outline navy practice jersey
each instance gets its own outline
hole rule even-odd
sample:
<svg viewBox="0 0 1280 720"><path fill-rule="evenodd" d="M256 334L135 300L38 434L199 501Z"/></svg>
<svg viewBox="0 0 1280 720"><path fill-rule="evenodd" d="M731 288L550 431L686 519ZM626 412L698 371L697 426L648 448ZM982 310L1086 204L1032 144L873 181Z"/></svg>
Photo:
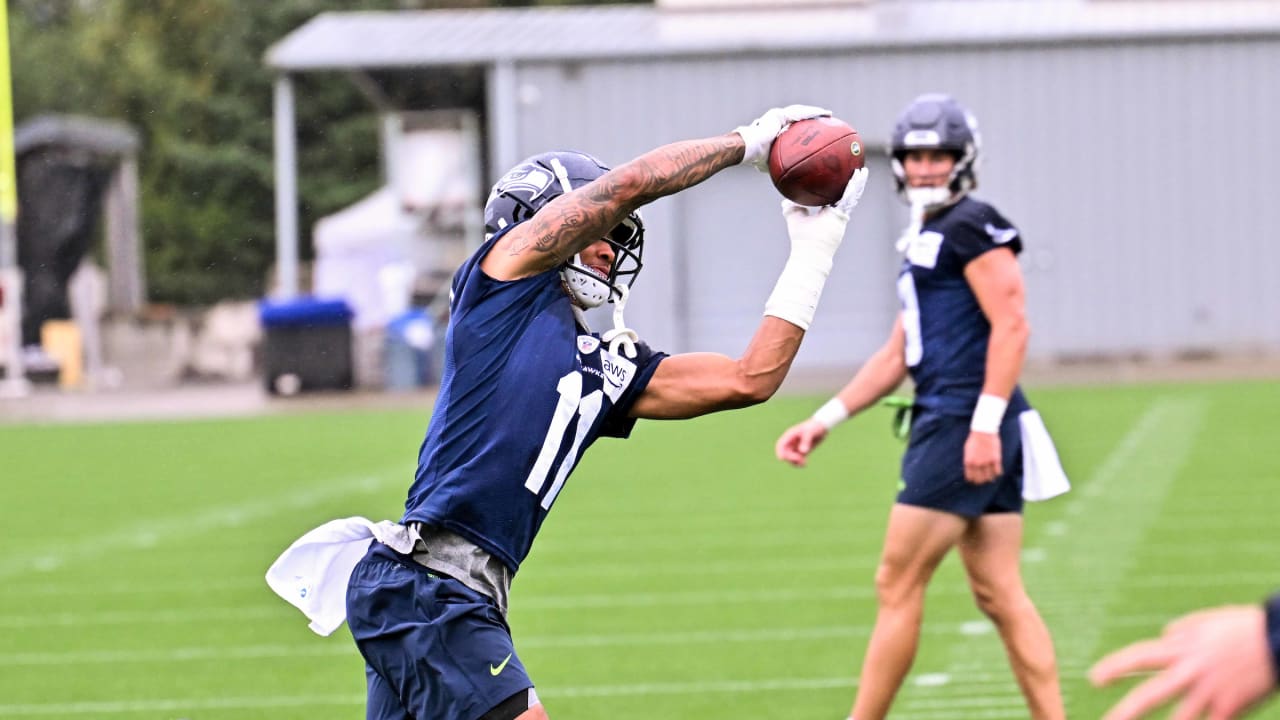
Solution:
<svg viewBox="0 0 1280 720"><path fill-rule="evenodd" d="M906 339L905 358L916 388L916 403L925 408L958 415L971 415L983 385L990 326L964 275L965 266L980 255L1000 247L1008 247L1016 254L1023 249L1018 231L990 205L967 196L926 221L919 234L909 244L897 284Z"/></svg>
<svg viewBox="0 0 1280 720"><path fill-rule="evenodd" d="M415 480L409 491L403 522L424 522L451 530L492 554L514 572L528 553L535 535L578 459L598 436L627 437L635 421L626 415L664 356L639 343L636 359L629 359L609 352L596 335L585 333L576 323L558 269L514 281L496 281L480 270L480 260L490 251L500 232L467 260L454 276L450 323L447 330L444 369L436 405L420 453Z"/></svg>

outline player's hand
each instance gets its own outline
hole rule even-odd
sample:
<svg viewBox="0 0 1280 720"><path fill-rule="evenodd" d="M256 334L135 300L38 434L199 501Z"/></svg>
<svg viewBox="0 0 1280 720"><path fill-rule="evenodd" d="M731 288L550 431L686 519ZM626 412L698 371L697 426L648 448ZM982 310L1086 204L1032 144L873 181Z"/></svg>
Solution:
<svg viewBox="0 0 1280 720"><path fill-rule="evenodd" d="M820 444L830 431L818 421L812 419L808 419L791 427L780 436L775 445L775 452L778 459L798 467L805 467L808 454Z"/></svg>
<svg viewBox="0 0 1280 720"><path fill-rule="evenodd" d="M748 125L737 127L734 131L742 137L746 146L742 164L750 164L762 171L767 171L767 163L769 151L774 140L789 124L801 120L831 115L831 111L820 107L798 104L769 110Z"/></svg>
<svg viewBox="0 0 1280 720"><path fill-rule="evenodd" d="M964 471L966 480L975 484L984 484L995 480L1003 473L1001 451L1001 442L999 434L971 431L964 447Z"/></svg>
<svg viewBox="0 0 1280 720"><path fill-rule="evenodd" d="M1265 611L1259 606L1226 606L1192 613L1169 624L1161 637L1134 643L1101 658L1088 673L1094 686L1103 686L1132 673L1153 671L1157 673L1133 689L1105 715L1104 720L1134 720L1180 698L1173 716L1174 720L1193 720L1203 717L1213 720L1227 720L1238 717L1274 691L1276 681L1266 637Z"/></svg>
<svg viewBox="0 0 1280 720"><path fill-rule="evenodd" d="M869 176L869 168L863 167L854 172L842 197L832 206L832 211L843 215L846 222L853 209L858 203L864 192Z"/></svg>
<svg viewBox="0 0 1280 720"><path fill-rule="evenodd" d="M800 205L784 198L781 203L782 212L787 228L792 251L822 250L831 258L843 240L847 223L847 216L843 215L832 206L817 208ZM829 270L830 260L827 264Z"/></svg>
<svg viewBox="0 0 1280 720"><path fill-rule="evenodd" d="M868 175L866 167L855 171L841 199L832 205L815 208L801 205L786 199L782 200L782 210L792 245L827 248L833 255L843 239L850 211L856 206L865 188Z"/></svg>

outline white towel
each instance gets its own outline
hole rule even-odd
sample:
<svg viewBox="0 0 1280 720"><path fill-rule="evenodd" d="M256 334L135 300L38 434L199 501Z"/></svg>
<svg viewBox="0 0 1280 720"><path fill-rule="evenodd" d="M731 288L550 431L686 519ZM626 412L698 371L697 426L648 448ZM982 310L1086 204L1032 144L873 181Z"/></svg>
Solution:
<svg viewBox="0 0 1280 720"><path fill-rule="evenodd" d="M417 539L416 533L409 528L390 521L373 522L363 517L351 517L330 521L306 533L287 548L266 572L266 581L274 592L303 612L310 621L309 628L321 636L329 636L346 620L346 591L353 568L366 553L371 542L375 539L404 554L410 553Z"/></svg>
<svg viewBox="0 0 1280 720"><path fill-rule="evenodd" d="M1023 459L1023 499L1030 501L1043 501L1064 493L1070 489L1070 483L1063 469L1055 446L1038 412L1033 409L1019 414Z"/></svg>

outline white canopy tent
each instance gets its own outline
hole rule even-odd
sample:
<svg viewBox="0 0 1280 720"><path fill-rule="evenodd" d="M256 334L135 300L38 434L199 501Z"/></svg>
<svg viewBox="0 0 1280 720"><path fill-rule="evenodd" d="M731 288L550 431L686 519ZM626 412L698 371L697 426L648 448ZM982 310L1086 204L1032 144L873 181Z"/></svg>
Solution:
<svg viewBox="0 0 1280 720"><path fill-rule="evenodd" d="M405 209L394 189L384 186L352 205L322 219L316 224L313 236L316 256L313 272L314 296L323 299L345 299L354 311L353 328L358 331L382 327L392 318L407 309L413 270L410 258L410 249L417 235L418 218Z"/></svg>

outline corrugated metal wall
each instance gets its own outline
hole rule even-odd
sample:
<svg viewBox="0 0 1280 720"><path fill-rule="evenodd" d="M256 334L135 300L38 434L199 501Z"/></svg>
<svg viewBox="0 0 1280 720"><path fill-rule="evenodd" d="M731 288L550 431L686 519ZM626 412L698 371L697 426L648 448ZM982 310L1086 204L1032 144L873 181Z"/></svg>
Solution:
<svg viewBox="0 0 1280 720"><path fill-rule="evenodd" d="M893 283L898 261L892 245L906 214L894 195L883 151L894 117L920 91L949 90L976 113L983 129L984 158L978 195L993 202L1024 231L1033 358L1195 351L1280 350L1280 241L1272 236L1280 218L1274 173L1280 162L1275 118L1280 110L1280 38L1124 40L1070 44L839 50L792 56L756 56L520 65L516 71L519 155L554 147L582 148L616 164L663 142L722 133L773 105L795 102L826 104L857 127L876 153L873 186L859 208L797 367L841 367L866 356L882 342L896 311ZM785 232L768 178L737 167L680 196L659 201L644 210L650 227L645 265L629 314L631 324L660 348L737 353L745 346L786 254Z"/></svg>

